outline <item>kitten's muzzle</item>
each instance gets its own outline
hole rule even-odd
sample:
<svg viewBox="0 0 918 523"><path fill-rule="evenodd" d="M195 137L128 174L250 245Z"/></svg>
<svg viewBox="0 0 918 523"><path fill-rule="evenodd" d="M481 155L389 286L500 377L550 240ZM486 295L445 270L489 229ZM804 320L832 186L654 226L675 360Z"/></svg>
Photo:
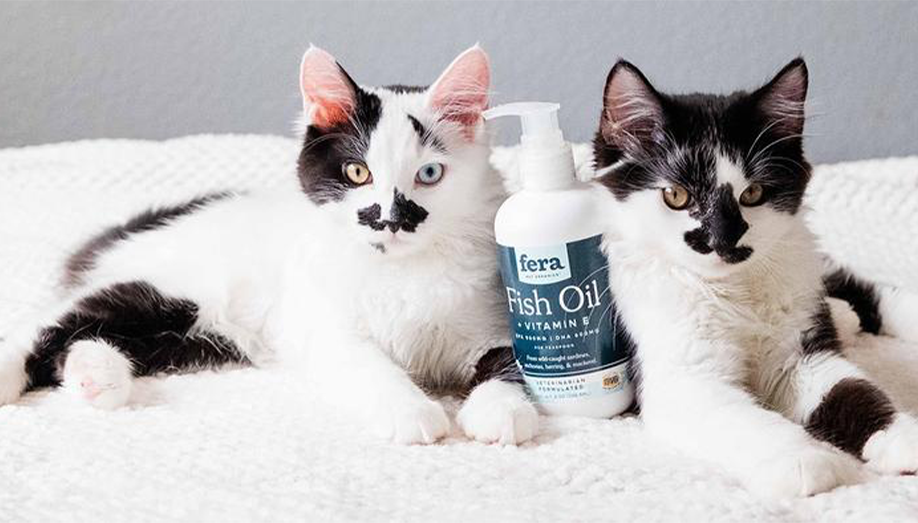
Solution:
<svg viewBox="0 0 918 523"><path fill-rule="evenodd" d="M381 231L387 228L394 234L400 230L409 233L415 232L417 228L428 216L426 209L407 197L396 188L393 195L393 199L388 219L381 219L381 205L376 203L357 211L358 223L366 226L376 231Z"/></svg>
<svg viewBox="0 0 918 523"><path fill-rule="evenodd" d="M738 242L749 229L748 223L744 220L738 203L733 194L731 184L723 184L717 188L709 200L707 212L702 218L702 223L700 227L685 233L684 239L691 248L702 254L708 254L715 251L725 262L732 264L739 263L749 258L753 252L753 248L746 246L739 246Z"/></svg>

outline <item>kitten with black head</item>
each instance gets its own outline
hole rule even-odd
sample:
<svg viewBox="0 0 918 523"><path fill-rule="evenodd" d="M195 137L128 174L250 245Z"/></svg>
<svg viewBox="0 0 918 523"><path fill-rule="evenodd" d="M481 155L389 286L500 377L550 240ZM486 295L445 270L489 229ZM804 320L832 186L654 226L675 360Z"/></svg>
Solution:
<svg viewBox="0 0 918 523"><path fill-rule="evenodd" d="M626 325L635 340L641 414L650 433L694 455L720 463L756 491L771 495L811 495L859 479L861 470L855 456L881 474L918 471L918 424L912 416L897 411L885 394L856 366L844 359L821 279L824 265L802 218L802 199L811 171L803 152L804 106L808 83L807 65L798 57L758 90L727 95L669 95L658 92L634 65L620 60L611 71L606 82L600 126L594 141L597 193L603 200L608 225L604 246L610 262L610 286Z"/></svg>
<svg viewBox="0 0 918 523"><path fill-rule="evenodd" d="M510 355L507 319L498 277L492 221L504 194L488 162L489 148L480 113L488 106L490 73L487 55L476 46L459 55L430 87L360 87L328 52L312 47L303 56L300 73L305 129L296 171L298 186L242 195L221 194L145 213L88 241L67 264L67 296L43 316L0 342L0 405L14 401L26 390L59 385L80 401L102 408L115 408L129 401L133 377L233 363L303 363L302 373L335 406L381 436L405 443L431 443L447 434L451 424L441 404L429 398L426 391L469 393L456 419L467 435L480 441L518 444L535 436L539 416L526 397Z"/></svg>

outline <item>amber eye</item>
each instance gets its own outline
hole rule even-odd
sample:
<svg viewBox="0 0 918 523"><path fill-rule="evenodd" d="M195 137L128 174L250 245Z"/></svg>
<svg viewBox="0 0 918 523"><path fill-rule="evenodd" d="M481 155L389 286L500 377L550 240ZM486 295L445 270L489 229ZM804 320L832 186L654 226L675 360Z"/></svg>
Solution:
<svg viewBox="0 0 918 523"><path fill-rule="evenodd" d="M679 185L674 185L663 189L662 188L663 199L667 206L674 210L682 210L689 206L692 200L691 196L685 188Z"/></svg>
<svg viewBox="0 0 918 523"><path fill-rule="evenodd" d="M757 206L764 202L764 189L759 183L753 183L746 188L740 196L739 200L742 205L747 206Z"/></svg>
<svg viewBox="0 0 918 523"><path fill-rule="evenodd" d="M355 162L351 162L343 164L343 172L347 179L352 183L356 185L362 185L368 183L371 178L371 173L367 166L361 163Z"/></svg>

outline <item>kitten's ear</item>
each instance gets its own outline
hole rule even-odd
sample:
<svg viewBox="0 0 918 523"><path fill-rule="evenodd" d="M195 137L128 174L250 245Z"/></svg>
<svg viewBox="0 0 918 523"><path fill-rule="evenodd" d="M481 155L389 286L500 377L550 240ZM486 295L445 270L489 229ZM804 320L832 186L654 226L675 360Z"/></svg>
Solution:
<svg viewBox="0 0 918 523"><path fill-rule="evenodd" d="M355 107L357 86L330 53L311 45L303 56L300 71L300 86L304 109L309 118L310 125L326 128L348 121Z"/></svg>
<svg viewBox="0 0 918 523"><path fill-rule="evenodd" d="M428 106L438 115L439 119L454 121L462 125L468 133L475 125L481 121L481 113L487 108L489 101L490 73L489 57L477 44L459 55L446 69L428 90Z"/></svg>
<svg viewBox="0 0 918 523"><path fill-rule="evenodd" d="M604 93L602 114L600 124L600 134L608 144L626 153L634 153L650 143L659 140L664 123L664 114L660 95L636 66L624 60L619 60L612 68L607 78Z"/></svg>
<svg viewBox="0 0 918 523"><path fill-rule="evenodd" d="M772 129L778 133L788 135L800 135L803 131L805 116L804 108L808 86L808 70L803 58L799 57L789 63L767 84L753 94L757 101L757 107Z"/></svg>

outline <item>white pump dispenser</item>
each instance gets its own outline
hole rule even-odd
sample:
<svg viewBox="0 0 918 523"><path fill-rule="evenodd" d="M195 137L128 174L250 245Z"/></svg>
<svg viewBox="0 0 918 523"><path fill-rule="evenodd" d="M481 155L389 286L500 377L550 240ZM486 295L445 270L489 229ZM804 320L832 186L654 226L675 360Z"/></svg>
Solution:
<svg viewBox="0 0 918 523"><path fill-rule="evenodd" d="M556 103L534 102L517 102L498 106L482 113L486 120L504 116L519 116L521 121L520 154L520 172L526 176L521 179L524 188L540 190L550 190L570 186L575 178L575 166L570 144L565 141L558 123L558 112L561 106Z"/></svg>
<svg viewBox="0 0 918 523"><path fill-rule="evenodd" d="M511 115L521 117L522 129L518 166L522 189L508 198L498 211L495 221L495 235L499 247L501 271L513 328L514 354L530 393L543 411L552 414L607 418L624 412L633 402L634 392L627 368L630 353L629 338L619 326L608 287L607 262L601 248L603 226L591 189L577 179L571 146L564 139L558 123L559 103L524 102L499 106L484 112L485 119Z"/></svg>

